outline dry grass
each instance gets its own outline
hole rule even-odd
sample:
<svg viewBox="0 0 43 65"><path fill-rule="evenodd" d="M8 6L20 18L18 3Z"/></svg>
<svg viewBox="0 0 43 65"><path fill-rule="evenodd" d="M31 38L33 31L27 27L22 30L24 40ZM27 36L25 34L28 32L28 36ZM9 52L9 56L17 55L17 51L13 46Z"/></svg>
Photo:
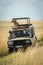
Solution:
<svg viewBox="0 0 43 65"><path fill-rule="evenodd" d="M43 65L43 46L41 47L37 47L37 46L33 48L28 48L26 52L22 53L24 52L18 51L17 53L13 53L5 57L1 57L3 58L0 57L0 61L0 65ZM12 24L9 22L0 22L0 56L1 56L6 55L8 50L7 46L8 34L9 36L8 32L11 28L13 24ZM32 22L35 29L35 32L38 39L41 37L43 37L43 21L38 22L38 21L33 22L35 21L31 21L31 24ZM43 45L43 42L42 43ZM38 42L38 44L39 44L39 43Z"/></svg>
<svg viewBox="0 0 43 65"><path fill-rule="evenodd" d="M1 58L0 59L0 65L43 65L43 47L38 47L40 48L35 47L33 48L28 48L26 52L21 52L19 51L16 53L13 52L13 53L5 57Z"/></svg>

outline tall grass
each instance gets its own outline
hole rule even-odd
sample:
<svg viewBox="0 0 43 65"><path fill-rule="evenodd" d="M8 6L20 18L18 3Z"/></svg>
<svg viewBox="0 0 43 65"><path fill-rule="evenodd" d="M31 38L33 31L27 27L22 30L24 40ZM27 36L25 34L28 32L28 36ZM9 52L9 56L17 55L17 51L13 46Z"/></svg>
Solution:
<svg viewBox="0 0 43 65"><path fill-rule="evenodd" d="M8 54L8 49L6 45L6 44L1 43L0 46L0 57L2 57Z"/></svg>
<svg viewBox="0 0 43 65"><path fill-rule="evenodd" d="M26 52L23 52L19 51L15 53L14 51L12 54L11 54L5 57L1 58L0 59L0 65L43 65L43 47L39 47L38 49L37 47L31 48L31 47L27 49Z"/></svg>
<svg viewBox="0 0 43 65"><path fill-rule="evenodd" d="M13 25L9 22L5 23L6 22L1 22L0 25L0 65L43 65L43 37L41 37L36 43L38 44L38 48L37 46L32 48L30 47L24 52L18 51L17 53L13 52L13 53L7 56L8 52L7 44L8 32L11 28L10 26ZM33 22L33 26L34 25L37 38L41 36L43 36L43 34L41 35L42 34L38 34L40 33L38 32L43 33L43 21L41 24L41 21L39 26L39 23ZM36 27L36 25L37 25L37 26ZM41 46L41 47L40 48L40 46ZM6 56L5 57L5 55L6 55Z"/></svg>
<svg viewBox="0 0 43 65"><path fill-rule="evenodd" d="M36 41L38 42L36 42L38 47L43 46L43 36L42 36Z"/></svg>
<svg viewBox="0 0 43 65"><path fill-rule="evenodd" d="M41 37L40 37L39 41L43 41L43 36Z"/></svg>

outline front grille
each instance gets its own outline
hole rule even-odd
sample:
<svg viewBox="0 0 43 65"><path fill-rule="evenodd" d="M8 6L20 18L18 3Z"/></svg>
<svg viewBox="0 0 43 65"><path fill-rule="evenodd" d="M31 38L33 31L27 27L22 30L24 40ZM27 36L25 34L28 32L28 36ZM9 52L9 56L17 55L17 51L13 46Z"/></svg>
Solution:
<svg viewBox="0 0 43 65"><path fill-rule="evenodd" d="M17 40L15 41L14 42L14 46L17 45L17 46L20 45L26 45L31 44L31 40ZM25 42L28 41L30 42Z"/></svg>

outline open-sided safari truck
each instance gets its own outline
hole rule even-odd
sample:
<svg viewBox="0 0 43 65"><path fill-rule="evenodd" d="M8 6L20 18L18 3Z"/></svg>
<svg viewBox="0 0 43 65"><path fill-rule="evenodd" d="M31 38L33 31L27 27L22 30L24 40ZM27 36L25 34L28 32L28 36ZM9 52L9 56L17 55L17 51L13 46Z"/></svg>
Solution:
<svg viewBox="0 0 43 65"><path fill-rule="evenodd" d="M34 42L35 42L36 36L35 36L34 28L32 24L30 24L30 18L27 17L24 17L24 18L13 18L11 22L15 24L13 26L11 31L9 31L9 37L8 37L8 50L10 54L10 52L12 52L15 49L15 51L17 51L17 49L22 47L23 49L26 49L28 46L31 46L31 45L34 46L35 44ZM21 24L19 24L20 22ZM26 19L26 22L25 22ZM22 20L24 20L22 21ZM23 22L24 22L24 23ZM26 23L27 22L27 23Z"/></svg>

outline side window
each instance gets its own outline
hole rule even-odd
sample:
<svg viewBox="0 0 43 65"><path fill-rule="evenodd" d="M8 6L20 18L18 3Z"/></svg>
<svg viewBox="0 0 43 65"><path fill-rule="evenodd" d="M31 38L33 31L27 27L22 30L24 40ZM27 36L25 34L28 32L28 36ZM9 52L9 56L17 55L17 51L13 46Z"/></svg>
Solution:
<svg viewBox="0 0 43 65"><path fill-rule="evenodd" d="M32 28L31 31L31 36L33 37L35 33L34 32L34 28Z"/></svg>

